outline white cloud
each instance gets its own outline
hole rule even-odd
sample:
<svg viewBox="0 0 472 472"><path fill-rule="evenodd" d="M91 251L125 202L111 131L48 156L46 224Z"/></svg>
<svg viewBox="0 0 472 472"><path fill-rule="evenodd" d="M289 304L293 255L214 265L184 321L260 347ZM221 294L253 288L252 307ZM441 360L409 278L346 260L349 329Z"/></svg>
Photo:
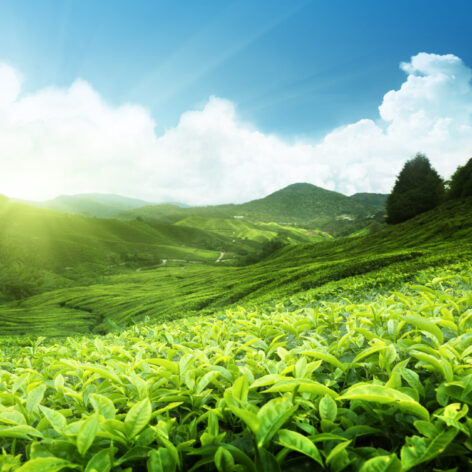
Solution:
<svg viewBox="0 0 472 472"><path fill-rule="evenodd" d="M472 71L457 56L420 53L401 65L408 77L399 89L387 92L379 109L379 119L375 121L365 119L334 130L318 142L288 142L274 135L265 134L239 119L234 104L227 100L211 97L202 110L185 112L176 127L156 137L154 119L143 107L132 105L110 107L86 81L76 80L68 89L46 88L29 95L21 95L21 75L8 65L0 65L0 193L25 198L48 198L61 193L113 192L160 201L169 200L200 204L243 201L260 197L291 183L305 181L349 194L358 191L389 191L404 161L419 151L426 153L440 173L447 177L472 154Z"/></svg>

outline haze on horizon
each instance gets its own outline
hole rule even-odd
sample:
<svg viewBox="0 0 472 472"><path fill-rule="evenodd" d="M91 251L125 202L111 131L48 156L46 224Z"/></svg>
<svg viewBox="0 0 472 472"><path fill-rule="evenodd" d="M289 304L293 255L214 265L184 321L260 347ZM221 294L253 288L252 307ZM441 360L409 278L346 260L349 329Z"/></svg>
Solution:
<svg viewBox="0 0 472 472"><path fill-rule="evenodd" d="M346 194L361 192L389 192L403 163L417 152L425 153L439 172L446 178L472 155L472 53L464 36L472 8L466 1L452 1L446 9L440 2L431 2L427 13L403 0L394 7L367 2L355 10L347 1L335 2L338 8L307 1L285 2L240 2L188 4L188 9L159 2L144 2L133 10L124 2L82 3L48 1L42 9L29 0L21 7L14 2L3 3L0 18L0 193L11 197L42 200L62 194L89 193L115 193L152 201L175 201L190 204L238 203L261 197L295 182L307 182ZM419 26L415 13L423 16Z"/></svg>

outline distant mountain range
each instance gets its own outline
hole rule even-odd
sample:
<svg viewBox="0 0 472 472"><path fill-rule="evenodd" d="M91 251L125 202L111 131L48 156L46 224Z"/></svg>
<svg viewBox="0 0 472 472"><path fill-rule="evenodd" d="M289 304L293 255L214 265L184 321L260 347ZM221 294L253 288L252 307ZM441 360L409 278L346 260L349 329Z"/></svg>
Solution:
<svg viewBox="0 0 472 472"><path fill-rule="evenodd" d="M122 212L135 209L141 207L156 204L151 202L146 201L114 194L88 193L89 194L66 195L62 195L50 200L41 202L18 200L17 201L41 208L86 216L105 217L115 217ZM179 207L186 207L186 205L177 203L175 205Z"/></svg>
<svg viewBox="0 0 472 472"><path fill-rule="evenodd" d="M263 198L240 204L233 204L184 208L169 204L146 206L129 210L118 215L120 218L131 219L139 217L148 220L156 220L169 223L175 223L190 216L245 218L252 221L269 222L275 222L281 224L298 224L321 228L322 226L337 220L350 221L371 217L378 213L384 213L387 195L380 194L360 193L349 197L337 192L324 189L308 183L297 183L284 188Z"/></svg>
<svg viewBox="0 0 472 472"><path fill-rule="evenodd" d="M338 232L332 227L342 223L343 227L349 222L371 217L385 210L386 195L373 193L358 193L349 197L340 193L324 189L308 183L295 183L262 198L241 204L229 204L199 207L191 207L178 203L155 204L147 201L118 195L94 193L62 196L43 202L21 201L32 206L84 216L126 219L131 220L136 218L164 223L173 224L190 217L237 218L260 222L275 222L280 224L301 225L321 229L328 226L331 233ZM350 228L351 233L357 228Z"/></svg>

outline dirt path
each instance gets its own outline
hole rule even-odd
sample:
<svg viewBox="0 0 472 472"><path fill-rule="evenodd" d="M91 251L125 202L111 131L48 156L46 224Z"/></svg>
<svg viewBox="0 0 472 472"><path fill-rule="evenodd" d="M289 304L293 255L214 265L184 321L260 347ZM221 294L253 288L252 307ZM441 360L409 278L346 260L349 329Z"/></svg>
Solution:
<svg viewBox="0 0 472 472"><path fill-rule="evenodd" d="M136 272L139 272L146 269L156 268L165 266L167 262L167 259L162 259L162 261L161 263L157 265L141 267L137 269L136 268Z"/></svg>
<svg viewBox="0 0 472 472"><path fill-rule="evenodd" d="M219 256L215 262L218 263L221 261L225 253L226 252L221 251Z"/></svg>

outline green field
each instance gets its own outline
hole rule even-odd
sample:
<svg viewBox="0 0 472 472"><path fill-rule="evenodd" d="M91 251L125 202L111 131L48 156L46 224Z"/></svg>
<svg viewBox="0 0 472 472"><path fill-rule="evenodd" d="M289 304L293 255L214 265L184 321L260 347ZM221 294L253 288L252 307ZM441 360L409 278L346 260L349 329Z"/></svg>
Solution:
<svg viewBox="0 0 472 472"><path fill-rule="evenodd" d="M318 289L270 302L218 312L211 316L187 318L162 324L145 323L114 334L70 338L59 342L41 337L4 337L0 340L2 383L0 418L0 439L4 454L0 458L2 470L37 471L72 470L225 471L374 470L419 470L417 466L438 470L467 470L471 465L469 439L472 429L467 412L472 403L470 396L471 361L470 336L472 273L470 262L419 271L407 281L394 270L386 269L375 275L356 276Z"/></svg>
<svg viewBox="0 0 472 472"><path fill-rule="evenodd" d="M369 236L340 239L313 244L289 245L257 263L240 267L215 264L218 252L168 246L167 251L174 256L166 265L143 261L145 271L118 265L119 273L103 274L78 283L17 300L4 303L0 315L5 334L65 335L74 333L103 332L116 325L124 327L146 317L152 320L180 318L203 311L207 313L236 304L272 300L358 274L374 273L385 268L403 274L408 274L420 269L471 258L472 250L472 210L469 201L452 203L403 224L391 227ZM198 263L206 260L212 264ZM164 246L156 246L160 251Z"/></svg>
<svg viewBox="0 0 472 472"><path fill-rule="evenodd" d="M34 209L18 204L4 204L1 212L2 286L0 354L0 472L109 471L261 471L266 472L315 470L350 471L467 470L472 467L470 406L472 274L472 200L455 200L406 222L369 234L337 239L299 227L214 216L192 216L174 223L88 218ZM285 236L285 245L272 252L260 252L264 245ZM243 255L252 252L258 262L241 265Z"/></svg>

